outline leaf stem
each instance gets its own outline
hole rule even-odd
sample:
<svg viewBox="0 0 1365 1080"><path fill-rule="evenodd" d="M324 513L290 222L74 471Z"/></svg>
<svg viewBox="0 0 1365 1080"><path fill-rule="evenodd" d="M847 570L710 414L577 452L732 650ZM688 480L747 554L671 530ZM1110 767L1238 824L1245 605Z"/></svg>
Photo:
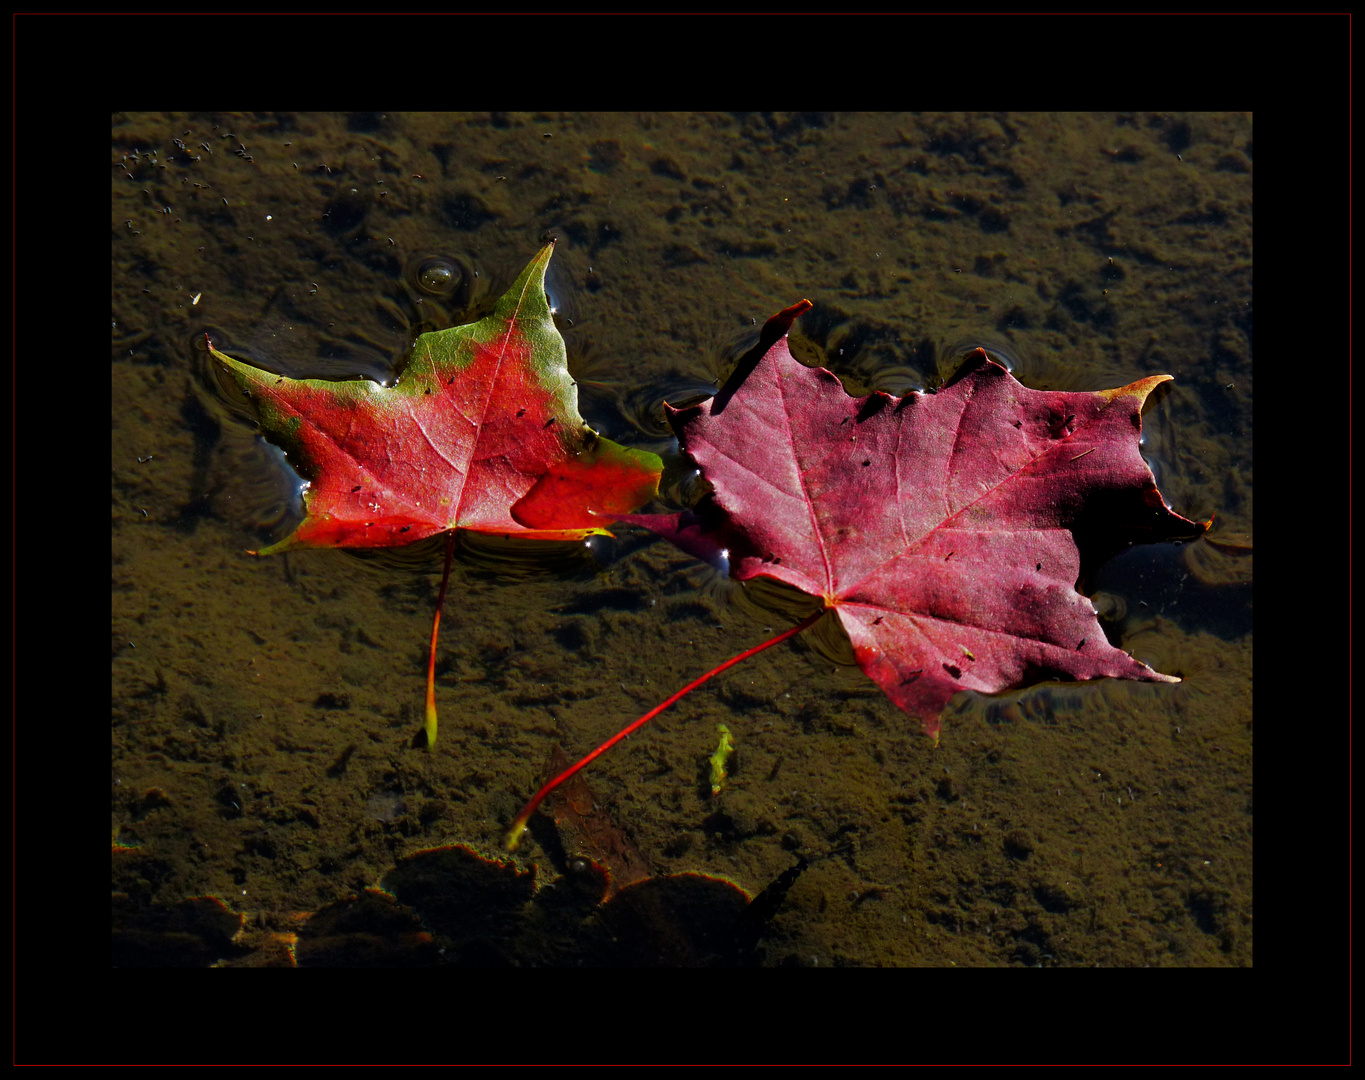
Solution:
<svg viewBox="0 0 1365 1080"><path fill-rule="evenodd" d="M547 795L609 749L708 680L742 661L803 631L815 623L824 612L823 608L814 612L786 631L731 658L695 680L607 740L575 764L549 781L535 794L518 815L508 833L506 847L509 852L517 847L531 817Z"/></svg>
<svg viewBox="0 0 1365 1080"><path fill-rule="evenodd" d="M435 677L436 649L442 610L447 588L453 553L456 532L452 529L447 535L447 539L442 580L435 611L431 639L426 694L426 711L424 728L427 740L427 747L431 748L435 744L437 733L437 713L435 701Z"/></svg>

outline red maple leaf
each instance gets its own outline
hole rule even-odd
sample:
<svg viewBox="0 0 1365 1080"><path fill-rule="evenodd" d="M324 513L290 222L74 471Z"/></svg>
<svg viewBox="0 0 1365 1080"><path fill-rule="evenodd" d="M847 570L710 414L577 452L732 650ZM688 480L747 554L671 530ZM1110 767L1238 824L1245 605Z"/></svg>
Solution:
<svg viewBox="0 0 1365 1080"><path fill-rule="evenodd" d="M564 343L555 326L543 286L554 243L542 249L484 320L419 337L406 368L391 387L368 381L293 380L244 364L209 348L253 402L262 427L310 482L305 494L305 517L293 533L260 554L270 554L301 546L364 547L404 545L437 533L460 529L533 539L573 539L604 531L604 518L637 508L655 495L662 464L654 454L624 448L596 434L578 414L576 387L568 372Z"/></svg>
<svg viewBox="0 0 1365 1080"><path fill-rule="evenodd" d="M1093 560L1127 544L1198 535L1207 529L1167 509L1138 447L1142 404L1169 375L1152 376L1114 390L1085 393L1031 391L978 348L939 393L850 397L829 370L805 367L791 356L785 336L796 317L813 305L803 300L772 317L716 397L670 414L674 429L714 490L697 509L671 515L625 515L705 560L725 559L737 580L768 576L820 598L848 634L860 667L937 742L942 707L960 690L997 692L1048 677L1086 679L1107 676L1178 683L1108 644L1089 599L1077 592L1083 542ZM811 626L820 611L704 674L544 783L515 818L505 844L514 850L541 801L602 754L714 676Z"/></svg>
<svg viewBox="0 0 1365 1080"><path fill-rule="evenodd" d="M1032 391L978 349L940 392L851 398L831 372L796 362L781 335L734 391L672 414L675 429L711 486L723 519L718 527L689 512L654 527L694 553L723 552L736 579L770 576L820 598L848 633L859 665L900 708L921 720L926 733L937 739L940 710L958 690L997 692L1051 677L1087 679L1103 676L1175 682L1108 643L1090 600L1075 589L1082 569L1078 537L1092 553L1107 554L1129 543L1195 536L1205 528L1167 509L1138 447L1143 401L1168 375L1152 376L1117 389L1090 393ZM809 304L802 302L771 320L782 334Z"/></svg>

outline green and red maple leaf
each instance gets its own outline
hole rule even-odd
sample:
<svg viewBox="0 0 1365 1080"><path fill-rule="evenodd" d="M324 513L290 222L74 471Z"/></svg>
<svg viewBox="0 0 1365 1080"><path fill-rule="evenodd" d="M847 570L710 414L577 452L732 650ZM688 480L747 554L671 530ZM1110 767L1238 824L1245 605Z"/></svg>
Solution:
<svg viewBox="0 0 1365 1080"><path fill-rule="evenodd" d="M287 538L259 552L266 555L298 547L376 547L401 545L456 528L528 539L573 539L605 531L613 516L636 509L655 497L662 464L658 456L618 445L589 429L577 411L577 389L569 374L564 342L555 326L543 283L553 248L545 246L482 321L419 336L409 362L391 387L368 381L296 380L264 371L210 350L254 403L261 426L307 480L304 519Z"/></svg>
<svg viewBox="0 0 1365 1080"><path fill-rule="evenodd" d="M440 533L448 533L445 567L433 626L428 668L425 737L428 747L436 740L435 661L437 636L456 529L534 540L569 540L603 532L616 516L639 508L656 495L663 464L656 455L618 445L591 430L578 413L576 387L568 372L565 345L555 325L543 282L554 243L542 249L484 319L417 338L410 361L391 387L368 381L295 380L246 365L209 347L211 353L253 402L262 428L307 480L304 518L290 535L258 553L272 554L300 547L377 547L403 545Z"/></svg>

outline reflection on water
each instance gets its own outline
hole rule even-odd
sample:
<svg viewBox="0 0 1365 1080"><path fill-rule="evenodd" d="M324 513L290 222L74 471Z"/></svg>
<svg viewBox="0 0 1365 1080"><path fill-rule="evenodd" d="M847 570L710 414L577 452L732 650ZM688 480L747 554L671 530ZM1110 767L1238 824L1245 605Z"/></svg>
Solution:
<svg viewBox="0 0 1365 1080"><path fill-rule="evenodd" d="M1093 577L1096 589L1123 599L1124 618L1115 618L1105 629L1111 640L1120 645L1126 637L1159 616L1167 618L1191 632L1206 631L1231 642L1252 632L1252 593L1250 580L1214 583L1189 571L1188 552L1206 548L1209 542L1202 537L1187 544L1169 543L1133 546L1104 563Z"/></svg>
<svg viewBox="0 0 1365 1080"><path fill-rule="evenodd" d="M561 542L520 540L459 529L456 533L454 559L458 564L485 574L515 579L547 575L575 577L594 574L602 565L601 553L608 545L595 543L611 539L600 537ZM365 549L347 549L347 553L373 567L378 572L395 571L429 573L434 565L438 574L444 555L446 534L439 534L406 546Z"/></svg>

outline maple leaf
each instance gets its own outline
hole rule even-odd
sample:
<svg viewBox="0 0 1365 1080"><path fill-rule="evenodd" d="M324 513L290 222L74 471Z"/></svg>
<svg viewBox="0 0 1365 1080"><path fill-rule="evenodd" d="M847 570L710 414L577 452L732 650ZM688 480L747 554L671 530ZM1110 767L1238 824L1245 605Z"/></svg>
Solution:
<svg viewBox="0 0 1365 1080"><path fill-rule="evenodd" d="M851 639L858 664L900 708L921 720L926 733L938 739L940 711L957 691L998 692L1045 678L1087 679L1104 676L1176 683L1108 643L1090 600L1075 590L1082 568L1077 536L1093 551L1108 554L1125 544L1194 536L1206 528L1167 509L1138 447L1141 405L1166 374L1100 393L1029 390L978 349L939 393L850 397L830 371L802 366L790 353L784 334L807 301L776 315L782 333L739 386L689 409L670 411L675 430L714 489L714 503L724 515L719 525L689 511L650 526L693 553L727 555L735 578L771 577L822 599Z"/></svg>
<svg viewBox="0 0 1365 1080"><path fill-rule="evenodd" d="M543 283L554 243L544 247L482 321L419 336L409 363L391 387L368 381L295 380L243 364L210 347L211 353L252 400L266 436L281 446L308 481L304 518L289 536L259 553L268 555L297 547L372 547L401 545L456 528L530 539L574 539L605 531L606 518L636 509L656 495L662 464L657 455L623 447L595 433L578 414L576 385L568 374L565 345L555 326Z"/></svg>
<svg viewBox="0 0 1365 1080"><path fill-rule="evenodd" d="M663 464L657 455L620 446L591 430L577 411L577 389L568 372L565 345L555 326L543 283L554 242L540 251L482 321L419 336L407 366L391 387L368 381L297 380L260 370L208 348L253 402L266 437L282 446L309 483L304 495L305 517L287 538L256 553L264 556L298 547L375 547L404 545L444 531L449 536L431 636L424 729L427 747L436 741L435 665L437 637L453 552L454 531L462 529L525 539L569 540L607 531L603 524L655 497Z"/></svg>

